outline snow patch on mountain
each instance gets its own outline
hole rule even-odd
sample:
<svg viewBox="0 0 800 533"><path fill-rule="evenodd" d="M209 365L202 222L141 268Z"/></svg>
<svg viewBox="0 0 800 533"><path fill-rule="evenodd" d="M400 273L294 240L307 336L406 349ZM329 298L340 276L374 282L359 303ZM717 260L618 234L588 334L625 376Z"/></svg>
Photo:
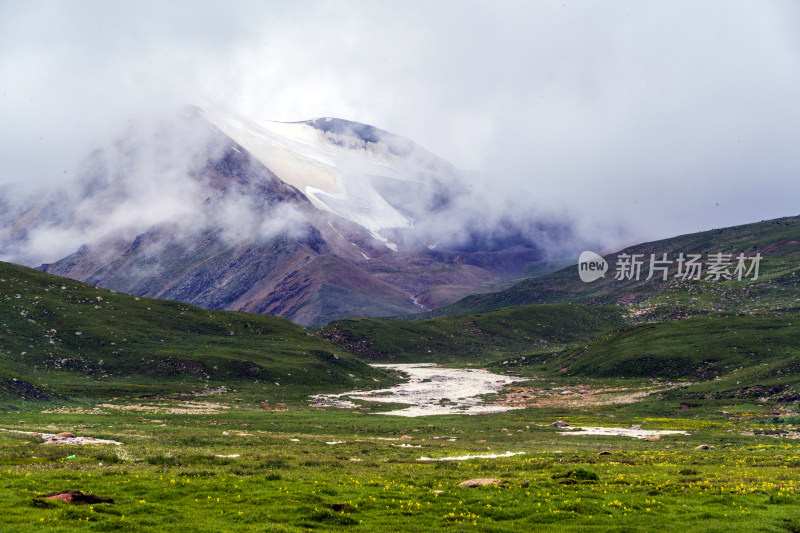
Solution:
<svg viewBox="0 0 800 533"><path fill-rule="evenodd" d="M353 134L324 131L304 122L288 123L265 121L252 121L207 104L203 113L209 121L243 147L281 179L302 191L317 208L329 211L361 225L390 248L397 247L379 233L388 228L410 228L414 222L390 204L373 186L373 178L380 177L419 183L419 179L408 171L408 162L401 156L393 153L385 143L362 139Z"/></svg>

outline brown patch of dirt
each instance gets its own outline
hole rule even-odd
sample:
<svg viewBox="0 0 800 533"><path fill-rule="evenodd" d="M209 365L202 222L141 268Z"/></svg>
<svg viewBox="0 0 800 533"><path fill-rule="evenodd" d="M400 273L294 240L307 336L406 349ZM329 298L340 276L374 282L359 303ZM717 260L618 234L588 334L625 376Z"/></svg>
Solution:
<svg viewBox="0 0 800 533"><path fill-rule="evenodd" d="M778 248L793 244L797 244L800 243L800 239L792 239L790 240L776 243L760 250L760 252L764 253L769 252Z"/></svg>
<svg viewBox="0 0 800 533"><path fill-rule="evenodd" d="M279 412L284 411L289 411L289 408L283 403L278 403L274 406L270 406L268 400L265 400L262 404L264 411L275 411Z"/></svg>
<svg viewBox="0 0 800 533"><path fill-rule="evenodd" d="M75 408L65 407L55 408L56 409L42 410L41 413L44 414L102 414L103 410L97 407L91 409Z"/></svg>
<svg viewBox="0 0 800 533"><path fill-rule="evenodd" d="M161 412L169 414L217 414L223 410L231 408L222 404L211 402L184 401L176 405L159 405L131 404L121 405L108 403L99 405L100 407L113 409L133 411L140 411Z"/></svg>
<svg viewBox="0 0 800 533"><path fill-rule="evenodd" d="M493 485L502 483L500 479L492 478L479 478L465 481L458 484L459 487L470 487L470 488L482 486Z"/></svg>
<svg viewBox="0 0 800 533"><path fill-rule="evenodd" d="M577 386L561 389L542 389L530 386L508 386L503 390L502 397L495 401L493 405L516 408L539 407L577 408L591 406L630 404L637 402L649 395L670 388L664 386L641 389L619 388L593 388L587 385L575 385Z"/></svg>

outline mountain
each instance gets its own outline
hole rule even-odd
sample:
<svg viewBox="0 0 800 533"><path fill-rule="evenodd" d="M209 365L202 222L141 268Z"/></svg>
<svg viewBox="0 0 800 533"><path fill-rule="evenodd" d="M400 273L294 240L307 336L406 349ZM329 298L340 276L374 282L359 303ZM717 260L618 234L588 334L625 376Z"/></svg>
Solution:
<svg viewBox="0 0 800 533"><path fill-rule="evenodd" d="M221 387L248 392L255 398L303 396L322 389L345 390L358 385L360 380L388 382L386 376L332 344L312 335L301 327L285 319L264 315L206 310L181 303L143 298L115 292L0 261L0 399L55 400L63 398L103 398L200 392Z"/></svg>
<svg viewBox="0 0 800 533"><path fill-rule="evenodd" d="M603 257L609 267L605 276L588 283L581 280L577 264L539 277L527 279L502 291L470 296L429 313L417 314L409 318L418 320L485 312L509 306L550 303L571 303L589 305L611 305L632 306L649 316L668 316L681 317L718 311L751 314L773 314L800 309L800 217L796 216L701 232L635 245ZM745 256L745 265L749 269L755 256L760 255L758 275L754 280L754 272L740 280L735 276L731 279L707 280L708 273L705 269L699 280L677 277L679 255L699 254L701 263L707 267L719 251L730 256L730 274L734 273L739 253ZM617 279L616 267L622 254L630 256L637 254L643 262L639 279ZM651 254L658 260L663 259L665 253L670 261L666 282L661 270L649 279Z"/></svg>
<svg viewBox="0 0 800 533"><path fill-rule="evenodd" d="M541 221L533 216L488 215L480 206L491 188L483 177L460 170L404 138L364 124L329 117L296 123L254 122L207 105L207 109L189 108L179 117L145 130L132 127L117 141L90 154L77 176L48 191L38 191L27 197L4 190L4 209L0 214L0 258L114 290L142 296L180 301L207 308L275 314L308 326L350 316L397 316L435 308L523 276L528 268L546 268L551 257L571 248L574 238L567 223Z"/></svg>

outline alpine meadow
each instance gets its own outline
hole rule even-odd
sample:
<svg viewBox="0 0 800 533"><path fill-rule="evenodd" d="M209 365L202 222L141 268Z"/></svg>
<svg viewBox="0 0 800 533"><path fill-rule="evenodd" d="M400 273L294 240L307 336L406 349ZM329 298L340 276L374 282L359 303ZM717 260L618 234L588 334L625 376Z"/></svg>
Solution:
<svg viewBox="0 0 800 533"><path fill-rule="evenodd" d="M664 5L617 0L600 5L566 2L275 2L0 2L0 437L0 532L505 532L558 531L799 532L800 528L800 135L800 9L789 2L679 1Z"/></svg>

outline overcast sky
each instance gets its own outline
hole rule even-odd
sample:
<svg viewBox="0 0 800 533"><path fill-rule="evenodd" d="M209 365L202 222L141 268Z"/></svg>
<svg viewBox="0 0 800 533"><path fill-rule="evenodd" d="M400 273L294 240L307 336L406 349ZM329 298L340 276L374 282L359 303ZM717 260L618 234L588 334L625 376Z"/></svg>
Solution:
<svg viewBox="0 0 800 533"><path fill-rule="evenodd" d="M178 104L206 99L253 119L294 120L330 115L368 123L408 137L460 167L484 171L495 184L538 209L564 210L589 225L619 226L636 241L800 213L800 2L752 1L505 2L209 1L79 1L45 2L0 0L0 182L42 183L70 175L86 152L121 132L127 121L167 115Z"/></svg>

